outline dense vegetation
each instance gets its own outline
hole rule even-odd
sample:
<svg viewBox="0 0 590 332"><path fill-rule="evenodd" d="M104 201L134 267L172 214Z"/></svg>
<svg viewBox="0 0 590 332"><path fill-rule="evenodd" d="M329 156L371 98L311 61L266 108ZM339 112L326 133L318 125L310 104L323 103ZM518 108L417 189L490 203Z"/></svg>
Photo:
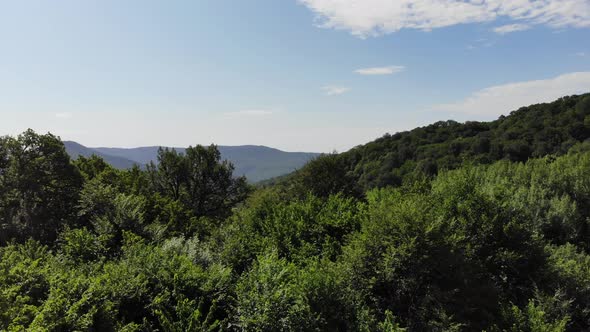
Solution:
<svg viewBox="0 0 590 332"><path fill-rule="evenodd" d="M0 330L17 331L423 331L582 331L590 328L590 144L581 142L590 128L590 96L565 98L552 104L532 106L493 123L436 125L384 138L345 154L322 156L280 185L255 189L233 174L233 165L221 160L217 147L191 147L183 155L171 150L159 150L159 163L143 169L116 170L96 156L71 161L58 137L28 131L17 137L5 137L0 140ZM407 143L416 150L398 167L382 162L394 156ZM369 176L372 166L396 174L402 181L380 182ZM427 150L437 164L436 170L419 167ZM489 148L477 153L471 147L488 134ZM521 139L527 153L514 159L512 146ZM467 141L455 155L447 151L458 141ZM471 136L465 133L472 127L483 128ZM554 129L558 130L551 140L544 136ZM355 156L360 156L354 169L349 168Z"/></svg>
<svg viewBox="0 0 590 332"><path fill-rule="evenodd" d="M574 144L590 139L590 94L566 97L551 103L534 105L522 108L491 122L472 122L460 123L453 121L441 121L428 126L392 135L386 134L381 138L338 155L331 156L340 167L345 174L363 190L392 185L397 186L405 182L413 182L417 174L435 175L440 170L457 168L466 162L477 163L490 163L504 159L521 162L551 154L560 155L566 153Z"/></svg>

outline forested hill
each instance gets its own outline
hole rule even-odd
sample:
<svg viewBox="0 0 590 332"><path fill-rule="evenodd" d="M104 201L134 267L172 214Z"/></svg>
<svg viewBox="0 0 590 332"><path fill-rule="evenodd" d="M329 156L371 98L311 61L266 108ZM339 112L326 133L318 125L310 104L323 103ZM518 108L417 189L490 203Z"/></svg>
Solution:
<svg viewBox="0 0 590 332"><path fill-rule="evenodd" d="M590 94L562 97L554 102L523 107L492 122L472 122L460 123L453 121L441 121L431 125L392 135L387 134L372 142L359 146L339 155L328 155L318 159L292 177L299 178L333 187L319 189L319 191L337 192L340 185L350 185L350 181L339 180L345 175L358 184L360 191L372 188L390 185L400 185L405 179L409 181L422 174L433 175L442 169L455 169L465 162L476 163L489 163L499 160L522 161L551 154L563 155L571 146L590 138ZM339 167L342 176L333 179L341 184L327 183L321 168L330 168L330 172L334 173L334 167ZM315 178L314 174L322 174Z"/></svg>
<svg viewBox="0 0 590 332"><path fill-rule="evenodd" d="M238 176L244 175L252 183L289 173L303 166L310 160L318 155L317 153L297 152L287 152L264 146L245 145L243 146L217 146L222 158L231 161L235 168L234 174ZM135 164L143 166L156 161L159 147L155 146L132 148L107 148L103 147L89 148L73 141L65 141L64 144L69 155L75 159L80 155L89 157L94 154L100 157L117 169L129 169ZM180 153L184 153L186 148L172 148Z"/></svg>
<svg viewBox="0 0 590 332"><path fill-rule="evenodd" d="M158 166L116 170L96 156L71 161L59 139L51 134L39 135L30 130L16 137L0 137L0 331L128 331L342 331L411 332L415 331L568 332L590 331L590 144L578 144L562 156L538 158L520 164L504 160L487 165L467 165L394 188L373 189L362 193L362 198L349 197L346 185L334 195L309 195L324 179L346 181L338 169L323 175L335 159L319 158L300 194L291 187L253 188L232 174L232 165L221 160L217 147L195 146L182 155L173 150L160 150Z"/></svg>
<svg viewBox="0 0 590 332"><path fill-rule="evenodd" d="M29 130L15 137L0 137L0 331L344 331L411 332L415 331L562 332L590 331L590 143L575 143L587 139L590 96L564 98L554 103L528 107L492 123L443 123L383 138L343 154L318 157L280 185L257 189L235 174L216 146L187 148L183 153L168 149L158 150L158 164L142 168L116 169L97 156L72 161L58 137ZM363 190L358 184L373 169L401 178L402 186ZM483 165L464 164L451 171L439 170L444 160L450 168L471 156L477 162L504 159L521 160L528 156L561 152L574 143L566 153L518 162L503 160ZM401 168L385 163L382 156L399 156ZM429 159L437 168L408 169ZM380 185L379 176L364 185Z"/></svg>

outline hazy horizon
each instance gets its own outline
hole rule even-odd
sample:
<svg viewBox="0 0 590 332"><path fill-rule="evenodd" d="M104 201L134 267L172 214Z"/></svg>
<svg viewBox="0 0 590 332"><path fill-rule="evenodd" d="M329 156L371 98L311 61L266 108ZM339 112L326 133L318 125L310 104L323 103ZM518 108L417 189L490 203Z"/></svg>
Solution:
<svg viewBox="0 0 590 332"><path fill-rule="evenodd" d="M128 149L151 148L158 147L180 149L184 149L190 146L200 145L207 146L213 144L217 146L230 147L262 147L274 149L279 150L285 152L290 152L294 153L301 152L305 153L314 151L288 151L276 148L272 146L266 145L246 144L232 145L228 145L216 144L215 142L207 143L201 143L197 142L184 146L158 145L159 144L153 145L131 146L93 146L87 145L83 143L72 140L62 140L65 142L73 142L81 145L87 148L94 149ZM50 133L56 136L60 136L53 133ZM337 151L340 152L345 152L343 151Z"/></svg>

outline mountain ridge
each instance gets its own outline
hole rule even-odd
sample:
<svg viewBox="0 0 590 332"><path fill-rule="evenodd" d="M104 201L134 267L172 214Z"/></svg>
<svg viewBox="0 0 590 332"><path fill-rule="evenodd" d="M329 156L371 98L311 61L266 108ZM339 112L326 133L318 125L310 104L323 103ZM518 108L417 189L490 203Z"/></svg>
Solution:
<svg viewBox="0 0 590 332"><path fill-rule="evenodd" d="M118 169L125 169L130 168L137 164L137 165L141 166L141 164L129 159L116 156L109 155L85 146L81 144L74 141L63 141L66 151L72 159L76 159L80 156L89 157L93 155L97 155L106 161L112 166Z"/></svg>
<svg viewBox="0 0 590 332"><path fill-rule="evenodd" d="M222 159L226 159L233 163L235 168L234 174L239 176L244 175L251 182L257 182L292 172L300 168L312 159L320 155L319 153L307 152L287 152L275 148L259 145L242 145L238 146L218 146ZM114 167L120 169L126 169L138 165L143 167L151 162L157 162L157 152L160 146L150 146L130 148L98 147L88 147L73 141L64 141L66 150L74 160L80 155L88 157L94 154L102 158ZM186 148L182 147L167 147L183 153Z"/></svg>

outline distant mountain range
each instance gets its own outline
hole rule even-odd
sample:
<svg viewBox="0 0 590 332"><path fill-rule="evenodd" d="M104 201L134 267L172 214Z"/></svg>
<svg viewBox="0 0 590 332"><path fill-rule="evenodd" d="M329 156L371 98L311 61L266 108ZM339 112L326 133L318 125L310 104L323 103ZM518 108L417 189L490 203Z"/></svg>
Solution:
<svg viewBox="0 0 590 332"><path fill-rule="evenodd" d="M234 175L244 175L252 183L275 177L289 173L303 166L310 160L319 155L318 153L293 152L287 152L263 146L244 145L246 146L218 146L222 159L226 159L233 163L235 167ZM158 146L131 148L108 148L104 147L94 148L87 147L72 141L63 141L69 155L75 159L79 156L89 157L94 154L102 158L114 167L120 169L130 168L134 165L144 166L152 161L156 162ZM179 152L184 152L185 148L173 148Z"/></svg>

